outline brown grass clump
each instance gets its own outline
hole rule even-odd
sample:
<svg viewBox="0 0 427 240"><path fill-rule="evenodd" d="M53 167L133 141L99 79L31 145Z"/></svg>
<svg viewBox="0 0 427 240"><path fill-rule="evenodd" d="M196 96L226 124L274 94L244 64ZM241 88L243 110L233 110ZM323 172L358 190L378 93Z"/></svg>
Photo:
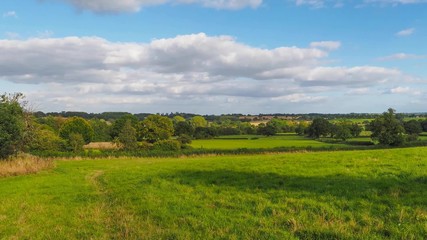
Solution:
<svg viewBox="0 0 427 240"><path fill-rule="evenodd" d="M114 143L110 142L92 142L82 147L85 149L117 149L117 147Z"/></svg>
<svg viewBox="0 0 427 240"><path fill-rule="evenodd" d="M36 173L42 170L53 168L55 165L52 159L41 159L41 158L26 154L22 154L18 156L7 160L0 160L0 177L14 176L31 174Z"/></svg>

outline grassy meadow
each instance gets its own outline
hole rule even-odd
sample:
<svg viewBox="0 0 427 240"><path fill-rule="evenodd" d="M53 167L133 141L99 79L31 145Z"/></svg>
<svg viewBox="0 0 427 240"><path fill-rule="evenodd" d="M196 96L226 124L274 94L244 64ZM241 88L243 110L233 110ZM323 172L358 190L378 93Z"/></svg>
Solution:
<svg viewBox="0 0 427 240"><path fill-rule="evenodd" d="M403 149L275 154L265 155L209 156L171 158L132 158L85 160L58 160L55 167L32 175L0 178L0 239L424 239L427 235L427 148L407 148Z"/></svg>
<svg viewBox="0 0 427 240"><path fill-rule="evenodd" d="M323 148L335 146L336 147L345 147L345 144L335 144L327 143L308 138L294 134L285 134L281 135L273 136L250 135L246 135L226 136L218 138L210 139L193 140L191 144L192 148L219 149L230 149L245 148L252 149L267 148L288 147L303 148L307 147L318 148Z"/></svg>

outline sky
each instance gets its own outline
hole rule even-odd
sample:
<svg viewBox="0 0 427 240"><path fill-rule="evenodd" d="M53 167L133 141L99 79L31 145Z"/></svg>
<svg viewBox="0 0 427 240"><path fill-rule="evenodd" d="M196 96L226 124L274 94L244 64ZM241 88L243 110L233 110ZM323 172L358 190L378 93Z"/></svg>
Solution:
<svg viewBox="0 0 427 240"><path fill-rule="evenodd" d="M181 112L204 114L218 114L237 113L248 114L271 113L347 113L356 112L371 113L385 112L390 106L400 112L427 112L427 0L157 0L24 0L2 0L0 4L0 93L23 92L34 111L82 111L91 112L122 111L136 113L158 113Z"/></svg>

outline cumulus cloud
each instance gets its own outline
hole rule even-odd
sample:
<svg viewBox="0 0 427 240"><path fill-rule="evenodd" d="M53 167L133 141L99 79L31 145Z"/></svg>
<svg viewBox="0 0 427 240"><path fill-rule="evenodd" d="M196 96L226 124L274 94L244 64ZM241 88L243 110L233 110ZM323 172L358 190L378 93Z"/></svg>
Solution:
<svg viewBox="0 0 427 240"><path fill-rule="evenodd" d="M396 36L403 37L412 35L415 31L415 28L406 28L408 29L404 29L396 33Z"/></svg>
<svg viewBox="0 0 427 240"><path fill-rule="evenodd" d="M95 12L111 12L115 13L122 12L137 12L143 7L156 5L169 4L197 4L206 7L218 9L239 9L248 7L255 8L262 4L262 0L122 0L118 1L108 0L56 0L69 3L75 6L80 9L87 10Z"/></svg>
<svg viewBox="0 0 427 240"><path fill-rule="evenodd" d="M340 67L324 66L330 51L339 47L339 42L315 42L306 47L285 46L271 49L258 48L246 45L229 36L208 36L202 33L163 39L157 39L147 43L111 42L99 37L76 37L17 40L0 40L0 80L37 86L44 86L46 98L52 104L63 104L67 101L68 107L77 106L83 102L97 104L106 98L105 103L111 101L131 105L156 103L168 106L198 102L203 106L208 100L229 99L223 104L231 104L230 99L236 102L242 99L256 99L261 102L267 99L291 103L306 103L326 100L324 93L330 91L369 88L413 79L398 70L371 66ZM39 98L44 94L38 93L33 95Z"/></svg>
<svg viewBox="0 0 427 240"><path fill-rule="evenodd" d="M406 54L408 53L396 53L391 55L379 58L378 59L378 60L383 61L390 61L403 60L418 59L422 59L427 57L426 55Z"/></svg>

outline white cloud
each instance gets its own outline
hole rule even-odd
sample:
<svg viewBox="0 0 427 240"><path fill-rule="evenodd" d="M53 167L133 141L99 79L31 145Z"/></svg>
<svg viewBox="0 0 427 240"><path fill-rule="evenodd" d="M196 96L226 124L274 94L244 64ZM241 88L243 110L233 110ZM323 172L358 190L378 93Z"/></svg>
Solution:
<svg viewBox="0 0 427 240"><path fill-rule="evenodd" d="M322 41L318 42L314 42L310 43L310 47L315 48L322 48L328 50L335 50L340 48L341 47L341 43L338 41Z"/></svg>
<svg viewBox="0 0 427 240"><path fill-rule="evenodd" d="M403 37L412 35L415 31L415 28L406 28L408 29L404 29L396 33L396 36Z"/></svg>
<svg viewBox="0 0 427 240"><path fill-rule="evenodd" d="M404 87L398 86L400 87L396 87L391 89L386 93L397 94L402 94L417 95L421 95L421 91L419 90L408 87Z"/></svg>
<svg viewBox="0 0 427 240"><path fill-rule="evenodd" d="M3 17L6 18L17 18L18 16L16 12L14 11L10 11L3 13Z"/></svg>
<svg viewBox="0 0 427 240"><path fill-rule="evenodd" d="M62 1L67 2L77 7L77 8L91 11L96 12L137 12L143 7L156 5L169 4L197 4L205 7L219 9L239 9L248 7L255 8L262 4L262 0L122 0L118 1L106 0L59 0Z"/></svg>
<svg viewBox="0 0 427 240"><path fill-rule="evenodd" d="M401 53L397 53L395 54L379 58L378 59L378 60L383 61L388 61L403 60L418 59L422 59L427 57L426 55L419 55L411 54Z"/></svg>
<svg viewBox="0 0 427 240"><path fill-rule="evenodd" d="M354 88L356 89L352 89L346 93L348 94L346 95L365 95L369 93L370 91L370 89L368 88Z"/></svg>
<svg viewBox="0 0 427 240"><path fill-rule="evenodd" d="M43 87L44 92L31 94L32 98L44 99L44 105L57 106L83 106L86 110L91 104L96 105L96 111L102 111L98 105L105 99L104 106L117 101L130 108L139 106L152 107L157 106L170 109L177 104L179 109L195 110L186 108L196 102L201 106L207 106L209 99L219 101L224 100L224 104L233 104L228 99L233 99L233 102L243 101L252 104L272 100L293 103L305 103L321 101L327 99L322 93L383 86L413 79L398 70L371 66L339 67L322 66L330 51L336 49L338 44L315 43L305 48L285 46L271 49L256 48L239 42L231 36L211 36L201 33L156 40L146 43L111 42L98 37L76 37L18 40L0 40L0 80Z"/></svg>

